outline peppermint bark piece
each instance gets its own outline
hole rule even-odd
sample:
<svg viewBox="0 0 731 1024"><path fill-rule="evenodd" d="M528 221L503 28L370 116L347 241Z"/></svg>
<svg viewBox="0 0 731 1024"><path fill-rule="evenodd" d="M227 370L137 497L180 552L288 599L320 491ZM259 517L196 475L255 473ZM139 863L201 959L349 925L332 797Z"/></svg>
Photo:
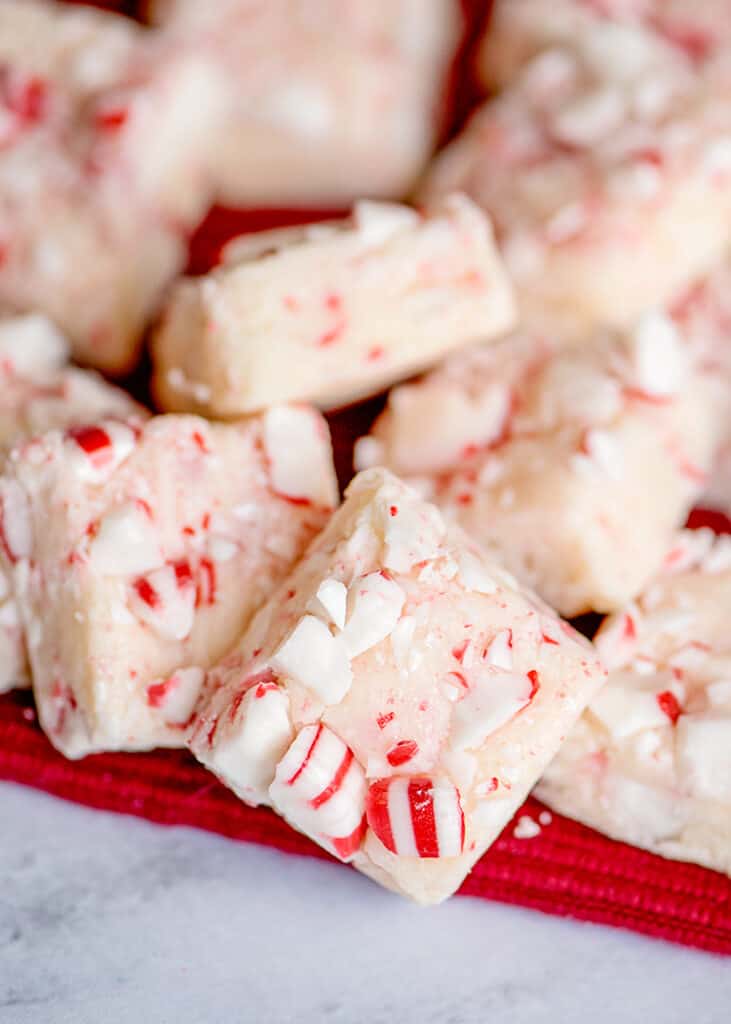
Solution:
<svg viewBox="0 0 731 1024"><path fill-rule="evenodd" d="M466 192L493 216L499 244L516 287L522 313L541 322L547 316L564 319L579 335L598 324L629 327L645 309L668 304L678 292L721 260L728 244L731 221L731 107L727 80L710 83L652 50L643 60L607 63L600 73L584 55L564 48L545 52L529 64L510 89L479 109L463 133L436 161L422 193L425 203L456 190Z"/></svg>
<svg viewBox="0 0 731 1024"><path fill-rule="evenodd" d="M137 358L143 328L156 309L165 284L186 265L188 235L210 203L210 190L200 158L217 118L219 91L213 76L192 59L166 51L150 34L126 18L74 5L8 0L0 5L0 146L0 307L10 312L44 311L64 330L78 359L116 374L129 370Z"/></svg>
<svg viewBox="0 0 731 1024"><path fill-rule="evenodd" d="M52 324L42 316L31 315L0 321L0 471L11 447L23 439L52 428L69 428L94 418L134 419L140 424L147 413L125 393L113 387L93 372L76 369L67 364L68 348L64 339ZM30 681L22 629L10 579L0 565L0 693L20 685L29 685Z"/></svg>
<svg viewBox="0 0 731 1024"><path fill-rule="evenodd" d="M410 0L344 5L338 0L281 0L253 5L249 0L218 0L214 5L188 0L147 4L171 46L210 62L226 82L228 99L223 128L211 149L211 172L222 201L235 206L278 205L345 205L362 196L399 199L410 192L433 150L447 74L458 40L461 19L457 0ZM333 26L337 26L337 45L333 46Z"/></svg>
<svg viewBox="0 0 731 1024"><path fill-rule="evenodd" d="M616 53L618 60L626 60L642 46L664 44L701 71L711 62L728 54L731 49L731 10L726 0L636 0L561 0L548 6L541 0L495 0L489 26L478 53L477 62L480 78L489 86L500 88L509 84L526 64L541 51L564 45L581 49L586 53Z"/></svg>
<svg viewBox="0 0 731 1024"><path fill-rule="evenodd" d="M299 565L255 617L236 649L210 674L190 740L192 751L248 804L270 804L294 826L341 860L349 861L382 884L424 904L438 902L454 892L515 811L604 676L591 645L486 557L458 528L448 528L437 510L384 469L360 474L349 487L346 500Z"/></svg>
<svg viewBox="0 0 731 1024"><path fill-rule="evenodd" d="M489 222L473 203L455 195L425 218L407 207L363 202L356 205L351 221L260 234L235 241L225 255L223 265L204 278L186 280L176 287L154 345L157 395L165 408L234 416L283 400L306 400L329 409L376 392L396 380L431 365L444 354L476 340L492 337L512 326L514 315L511 291L495 251Z"/></svg>
<svg viewBox="0 0 731 1024"><path fill-rule="evenodd" d="M318 414L306 407L272 407L264 416L238 424L213 425L194 417L159 416L143 424L106 420L63 432L54 430L13 449L0 479L2 558L11 578L27 642L40 721L53 744L70 758L101 750L129 750L181 745L206 667L223 655L329 516L337 495L327 427Z"/></svg>
<svg viewBox="0 0 731 1024"><path fill-rule="evenodd" d="M521 579L564 615L617 609L635 596L661 564L667 544L706 485L719 438L725 391L709 368L699 367L693 352L666 315L651 312L626 335L600 330L580 344L566 347L560 334L527 333L506 339L491 351L478 348L453 358L420 381L394 390L371 435L356 446L356 466L385 465L412 480L454 520L490 549Z"/></svg>
<svg viewBox="0 0 731 1024"><path fill-rule="evenodd" d="M731 643L728 626L728 609L731 598L731 539L702 530L681 532L668 551L663 570L633 604L605 621L595 641L610 671L608 682L571 733L539 784L536 794L552 808L613 837L673 859L692 861L731 875Z"/></svg>

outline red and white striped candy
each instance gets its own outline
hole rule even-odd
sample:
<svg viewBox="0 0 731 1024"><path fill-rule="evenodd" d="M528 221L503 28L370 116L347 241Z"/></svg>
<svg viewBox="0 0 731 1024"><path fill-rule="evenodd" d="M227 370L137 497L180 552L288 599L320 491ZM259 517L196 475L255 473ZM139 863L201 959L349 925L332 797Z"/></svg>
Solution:
<svg viewBox="0 0 731 1024"><path fill-rule="evenodd" d="M11 564L31 555L33 542L31 521L27 498L21 486L15 480L9 479L0 483L0 546Z"/></svg>
<svg viewBox="0 0 731 1024"><path fill-rule="evenodd" d="M394 776L376 781L370 786L367 797L366 810L368 824L382 844L391 852L398 856L420 858L441 858L458 856L464 848L465 826L459 791L447 778Z"/></svg>
<svg viewBox="0 0 731 1024"><path fill-rule="evenodd" d="M65 435L75 457L73 463L75 470L81 478L91 483L97 483L107 479L130 454L136 445L136 434L133 428L126 423L107 421L103 426L89 425L70 428Z"/></svg>
<svg viewBox="0 0 731 1024"><path fill-rule="evenodd" d="M326 726L321 723L304 726L277 767L274 781L269 792L274 807L293 825L343 861L350 860L361 844L365 831L365 810L366 784L363 770L348 746Z"/></svg>
<svg viewBox="0 0 731 1024"><path fill-rule="evenodd" d="M139 576L132 582L129 602L131 609L137 617L166 639L183 640L190 634L194 622L196 602L196 588L189 563L183 560L176 563L169 563L145 575Z"/></svg>

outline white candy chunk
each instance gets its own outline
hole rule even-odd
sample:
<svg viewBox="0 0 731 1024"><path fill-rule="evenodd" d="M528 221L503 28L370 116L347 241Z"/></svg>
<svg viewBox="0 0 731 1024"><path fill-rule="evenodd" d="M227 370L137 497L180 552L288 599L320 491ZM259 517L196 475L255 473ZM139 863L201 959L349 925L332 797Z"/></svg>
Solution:
<svg viewBox="0 0 731 1024"><path fill-rule="evenodd" d="M33 545L33 534L30 513L26 496L20 486L12 479L0 481L0 543L7 558L11 564L31 556Z"/></svg>
<svg viewBox="0 0 731 1024"><path fill-rule="evenodd" d="M225 655L255 612L279 585L330 516L330 509L318 504L305 504L272 492L263 415L232 424L212 423L195 417L161 416L130 422L129 429L117 419L94 419L94 425L50 430L16 446L0 468L0 497L9 495L26 507L25 555L13 559L5 549L20 550L18 527L1 533L0 572L12 585L8 617L0 624L0 690L21 679L26 641L40 723L52 743L69 758L105 750L135 750L182 746L207 669ZM312 473L335 494L335 478L325 422L311 412L320 429L309 438ZM115 454L92 472L77 472L78 462L111 448ZM90 397L73 375L68 391L74 397ZM289 421L293 444L301 443L301 422ZM0 398L0 431L2 423L4 393ZM11 611L20 622L11 626Z"/></svg>
<svg viewBox="0 0 731 1024"><path fill-rule="evenodd" d="M607 680L569 736L537 787L537 796L556 810L616 838L671 858L695 862L731 875L731 642L727 611L731 597L731 566L719 572L709 571L705 563L726 540L723 536L711 541L704 531L680 531L671 544L664 569L628 609L609 617L600 629L596 645L611 670Z"/></svg>
<svg viewBox="0 0 731 1024"><path fill-rule="evenodd" d="M318 449L322 442L324 428L321 420L310 408L295 406L277 406L266 411L264 422L264 442L269 459L272 487L275 492L293 499L331 507L337 503L337 496L333 488L332 475L326 472L318 453Z"/></svg>
<svg viewBox="0 0 731 1024"><path fill-rule="evenodd" d="M100 522L89 548L91 563L95 570L103 575L118 576L133 574L142 574L160 566L163 560L158 533L145 510L134 504L126 504L107 514Z"/></svg>
<svg viewBox="0 0 731 1024"><path fill-rule="evenodd" d="M180 668L164 681L151 684L147 689L147 702L150 707L161 708L167 722L180 726L185 725L191 718L204 681L204 671L198 667Z"/></svg>
<svg viewBox="0 0 731 1024"><path fill-rule="evenodd" d="M686 774L688 783L700 797L712 800L721 800L731 807L731 715L715 712L684 715L677 722L677 745L680 771Z"/></svg>
<svg viewBox="0 0 731 1024"><path fill-rule="evenodd" d="M352 674L347 646L342 635L333 636L327 626L319 619L311 615L305 615L272 658L274 667L310 690L326 704L335 704L342 700L352 684Z"/></svg>
<svg viewBox="0 0 731 1024"><path fill-rule="evenodd" d="M277 766L292 741L293 731L289 716L289 702L286 692L274 683L260 682L248 689L236 715L237 728L226 733L217 746L211 767L224 782L234 787L242 798L255 805L267 801L268 791L274 777Z"/></svg>
<svg viewBox="0 0 731 1024"><path fill-rule="evenodd" d="M276 443L280 402L311 402L322 408L338 408L377 392L434 364L447 353L478 340L495 338L515 322L511 285L498 258L489 220L463 196L453 195L420 216L413 209L371 206L338 225L322 224L246 237L227 248L225 261L205 277L184 279L172 292L169 306L153 341L157 396L166 410L189 410L229 418L274 406L268 431L273 448L273 470L285 493L297 495L310 481L306 468L306 448L282 451Z"/></svg>
<svg viewBox="0 0 731 1024"><path fill-rule="evenodd" d="M491 640L486 649L485 658L487 664L493 667L503 669L509 672L513 667L512 642L512 630L508 629L500 632Z"/></svg>
<svg viewBox="0 0 731 1024"><path fill-rule="evenodd" d="M42 314L29 314L25 316L13 318L0 323L0 364L12 367L13 372L19 376L32 377L62 368L66 364L69 354L69 347L65 338L53 323Z"/></svg>
<svg viewBox="0 0 731 1024"><path fill-rule="evenodd" d="M436 903L457 889L475 861L505 827L604 676L590 646L482 553L459 528L448 526L436 509L384 469L360 473L347 489L345 501L287 579L254 618L237 646L212 673L188 741L194 754L245 800L253 799L245 762L239 771L233 753L222 770L218 751L239 748L242 679L252 672L276 682L287 695L295 740L277 767L268 801L292 824L334 854L389 887L422 903ZM484 591L465 587L460 568L464 560L492 585ZM343 584L349 580L343 630ZM389 526L404 522L394 543ZM490 813L477 809L488 802Z"/></svg>
<svg viewBox="0 0 731 1024"><path fill-rule="evenodd" d="M191 575L187 575L181 580L173 565L168 564L134 580L131 587L130 600L130 607L140 620L146 623L163 636L175 640L183 640L189 636L194 624L196 601L196 588Z"/></svg>
<svg viewBox="0 0 731 1024"><path fill-rule="evenodd" d="M561 325L526 329L492 346L475 347L451 358L417 382L395 388L371 432L385 466L400 473L486 548L494 552L507 569L563 614L571 617L591 610L610 611L627 604L662 565L675 532L703 491L717 447L725 405L715 357L699 360L669 321L653 313L630 333L599 328L580 343L571 341ZM420 416L418 456L410 456L411 409L421 403L439 408L445 395L462 413L451 430L466 441L472 428L471 409L487 404L497 385L512 394L500 435L488 447L466 443L446 461L438 416ZM460 575L467 588L488 593L497 583L471 567L468 553L460 553Z"/></svg>
<svg viewBox="0 0 731 1024"><path fill-rule="evenodd" d="M635 349L637 387L651 395L671 395L677 393L687 380L690 369L689 353L685 351L679 343L678 331L670 318L659 312L653 312L643 315L633 333Z"/></svg>
<svg viewBox="0 0 731 1024"><path fill-rule="evenodd" d="M318 588L316 594L316 601L330 621L340 630L345 628L348 592L347 588L341 581L331 578L323 581Z"/></svg>
<svg viewBox="0 0 731 1024"><path fill-rule="evenodd" d="M631 687L624 687L616 683L612 686L604 688L592 702L591 712L609 731L614 738L623 739L642 730L668 726L670 722L667 716L661 709L655 692L632 692Z"/></svg>
<svg viewBox="0 0 731 1024"><path fill-rule="evenodd" d="M269 789L273 806L295 826L341 859L350 860L359 842L365 807L366 786L363 771L350 750L335 733L321 724L303 727L277 767L274 781Z"/></svg>
<svg viewBox="0 0 731 1024"><path fill-rule="evenodd" d="M354 658L379 643L391 634L400 618L406 596L404 592L394 580L379 572L356 578L348 589L348 604L349 612L343 636L349 656Z"/></svg>
<svg viewBox="0 0 731 1024"><path fill-rule="evenodd" d="M481 560L468 551L460 553L459 566L460 579L467 589L484 594L493 594L497 589L497 584L487 573Z"/></svg>
<svg viewBox="0 0 731 1024"><path fill-rule="evenodd" d="M608 86L599 89L575 101L562 110L552 123L552 131L557 139L570 145L589 146L605 138L622 123L626 113L622 95L619 89Z"/></svg>
<svg viewBox="0 0 731 1024"><path fill-rule="evenodd" d="M533 687L531 680L526 677L502 672L483 672L464 698L456 705L454 715L453 741L458 748L476 748L482 745L489 736L508 722L520 711L530 703Z"/></svg>

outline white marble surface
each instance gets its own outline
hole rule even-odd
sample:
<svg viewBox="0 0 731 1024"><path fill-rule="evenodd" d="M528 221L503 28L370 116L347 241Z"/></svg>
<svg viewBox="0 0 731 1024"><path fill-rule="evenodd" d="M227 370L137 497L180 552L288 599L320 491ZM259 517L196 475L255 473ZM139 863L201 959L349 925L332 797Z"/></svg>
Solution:
<svg viewBox="0 0 731 1024"><path fill-rule="evenodd" d="M187 829L166 829L138 820L83 809L19 787L0 785L0 1024L239 1024L243 1022L316 1024L497 1024L507 1021L519 1024L656 1024L728 1022L731 1003L731 961L608 929L461 897L430 911L414 908L339 866L280 854Z"/></svg>

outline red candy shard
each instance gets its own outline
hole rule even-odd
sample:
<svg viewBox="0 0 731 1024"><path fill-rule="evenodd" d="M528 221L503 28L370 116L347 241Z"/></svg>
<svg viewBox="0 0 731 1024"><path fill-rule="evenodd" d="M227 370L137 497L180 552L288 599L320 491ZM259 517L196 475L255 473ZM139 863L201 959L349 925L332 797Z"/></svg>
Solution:
<svg viewBox="0 0 731 1024"><path fill-rule="evenodd" d="M664 691L656 695L657 703L662 711L670 720L674 726L682 712L682 710L676 697L671 691Z"/></svg>
<svg viewBox="0 0 731 1024"><path fill-rule="evenodd" d="M146 694L148 707L158 708L162 706L175 682L174 677L170 677L160 682L152 684L147 688Z"/></svg>
<svg viewBox="0 0 731 1024"><path fill-rule="evenodd" d="M216 573L215 566L211 560L204 558L200 560L196 601L196 607L203 605L211 605L215 604L216 596Z"/></svg>
<svg viewBox="0 0 731 1024"><path fill-rule="evenodd" d="M395 716L395 712L391 712L383 714L379 714L377 718L377 724L379 729L383 730L390 722L394 720Z"/></svg>
<svg viewBox="0 0 731 1024"><path fill-rule="evenodd" d="M414 778L409 783L408 793L414 837L419 856L423 858L438 858L440 854L434 808L432 779L427 778Z"/></svg>
<svg viewBox="0 0 731 1024"><path fill-rule="evenodd" d="M348 837L332 837L330 841L337 856L344 860L346 860L354 855L361 845L367 829L367 822L365 814L358 827Z"/></svg>
<svg viewBox="0 0 731 1024"><path fill-rule="evenodd" d="M161 606L161 602L159 594L145 577L140 577L133 582L133 588L140 599L152 609L156 609Z"/></svg>
<svg viewBox="0 0 731 1024"><path fill-rule="evenodd" d="M190 564L187 560L181 560L173 564L177 584L180 589L186 586L192 586L194 582L192 571Z"/></svg>
<svg viewBox="0 0 731 1024"><path fill-rule="evenodd" d="M84 426L69 429L67 433L67 437L75 442L86 454L91 456L103 450L112 448L112 441L108 433L100 427L94 426Z"/></svg>
<svg viewBox="0 0 731 1024"><path fill-rule="evenodd" d="M372 784L369 789L366 800L366 816L368 824L382 844L391 852L395 854L397 852L392 831L388 803L388 792L392 779L382 779Z"/></svg>
<svg viewBox="0 0 731 1024"><path fill-rule="evenodd" d="M532 670L527 673L528 678L531 682L532 688L528 700L532 701L534 697L540 688L540 682L538 674L536 670Z"/></svg>
<svg viewBox="0 0 731 1024"><path fill-rule="evenodd" d="M388 761L391 766L396 767L401 765L412 759L419 752L418 744L412 740L403 740L398 742L395 746L388 751L386 756Z"/></svg>

